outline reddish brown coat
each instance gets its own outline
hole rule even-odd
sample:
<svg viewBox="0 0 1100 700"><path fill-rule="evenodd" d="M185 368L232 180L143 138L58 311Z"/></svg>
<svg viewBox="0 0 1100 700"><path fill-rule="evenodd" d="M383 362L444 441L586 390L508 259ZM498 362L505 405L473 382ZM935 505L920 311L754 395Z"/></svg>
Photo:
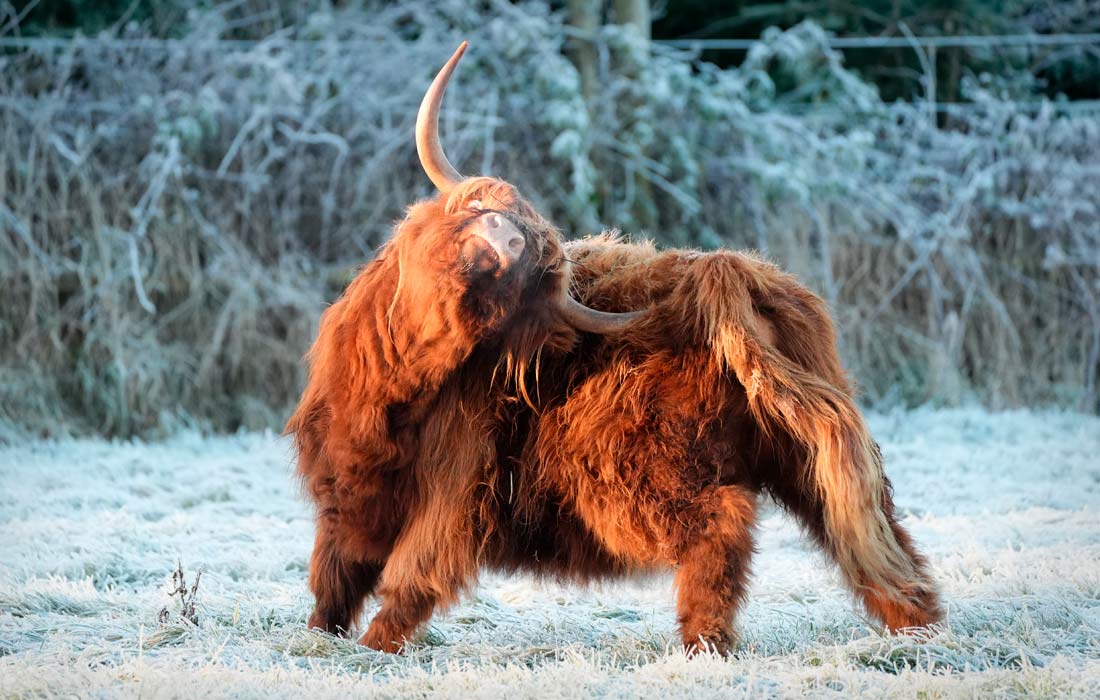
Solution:
<svg viewBox="0 0 1100 700"><path fill-rule="evenodd" d="M332 632L348 630L369 594L379 594L383 605L361 640L374 648L396 650L435 609L452 603L485 566L580 581L662 567L676 569L679 620L685 646L731 648L733 616L745 593L758 494L767 492L791 511L839 566L845 580L873 615L892 628L926 625L940 617L938 599L926 565L897 521L879 453L863 422L837 356L833 325L821 300L769 263L737 252L664 251L603 236L563 247L554 229L505 183L480 177L412 208L388 245L325 314L311 357L310 382L287 429L295 435L301 476L318 509L317 535L309 579L318 602L309 624ZM461 264L471 199L501 211L522 230L528 244L520 265L506 276L485 275ZM571 278L574 297L596 310L649 310L625 332L603 337L577 333L562 320L555 303Z"/></svg>

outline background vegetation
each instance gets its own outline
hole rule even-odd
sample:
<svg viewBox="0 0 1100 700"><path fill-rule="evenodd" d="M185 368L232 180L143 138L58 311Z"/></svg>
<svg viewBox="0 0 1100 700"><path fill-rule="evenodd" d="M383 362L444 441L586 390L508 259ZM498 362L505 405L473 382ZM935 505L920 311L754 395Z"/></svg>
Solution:
<svg viewBox="0 0 1100 700"><path fill-rule="evenodd" d="M632 30L609 24L585 38L565 27L565 8L553 4L416 0L346 6L268 2L88 3L46 0L19 18L13 7L0 22L8 38L30 34L74 37L57 44L8 44L0 55L0 393L0 440L32 431L154 435L186 424L217 428L280 426L304 380L301 360L320 312L386 236L406 205L432 191L416 165L411 133L417 103L432 75L462 37L473 46L449 94L443 132L451 157L464 171L495 174L515 182L571 237L613 226L671 245L757 247L821 292L836 312L846 359L870 403L1051 403L1096 411L1100 406L1100 121L1088 103L1049 99L1059 93L1089 98L1095 46L1038 69L1031 54L965 53L932 66L912 51L891 54L842 56L828 48L826 30L891 33L870 11L922 33L1085 30L1093 15L1069 13L1075 3L979 5L1002 24L951 7L903 14L928 4L890 3L894 16L869 4L809 3L810 23L793 2L764 11L740 4L721 33L752 32L775 21L754 48L717 66L694 53L646 43ZM654 10L654 37L719 31L704 6L672 2ZM568 54L583 39L596 48L598 89L586 95ZM1064 25L1042 25L1026 7L1048 8ZM678 12L710 22L697 30L674 24Z"/></svg>
<svg viewBox="0 0 1100 700"><path fill-rule="evenodd" d="M787 29L810 17L826 30L840 37L902 37L907 30L916 36L969 36L1086 33L1100 32L1100 3L1087 1L1045 0L789 0L776 2L671 0L652 26L654 38L755 38L770 26ZM972 45L939 49L934 74L937 99L947 101L966 99L964 80L970 75L989 73L1002 80L1000 87L1021 97L1042 94L1052 98L1063 95L1075 100L1100 98L1100 47L1063 45L999 47ZM845 50L845 64L876 85L885 99L915 99L925 97L926 68L913 50L905 47ZM707 51L702 58L727 66L740 61L745 52Z"/></svg>

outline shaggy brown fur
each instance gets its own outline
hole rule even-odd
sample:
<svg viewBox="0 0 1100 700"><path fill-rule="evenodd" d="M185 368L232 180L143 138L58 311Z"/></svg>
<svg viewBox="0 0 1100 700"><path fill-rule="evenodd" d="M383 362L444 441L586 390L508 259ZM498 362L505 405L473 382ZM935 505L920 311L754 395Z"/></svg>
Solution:
<svg viewBox="0 0 1100 700"><path fill-rule="evenodd" d="M926 625L939 618L939 604L927 568L895 518L888 481L838 360L832 323L821 300L767 262L733 252L658 251L605 236L564 248L556 231L507 183L487 178L464 179L447 159L438 140L438 111L448 81L466 48L463 42L433 81L417 114L416 141L423 168L442 193L411 208L391 240L324 315L311 356L310 382L286 430L295 435L300 474L319 511L309 582L317 600L309 625L331 632L346 632L372 592L383 604L360 641L375 648L395 652L436 607L450 605L484 565L580 581L662 567L676 568L680 630L686 648L732 649L732 618L746 591L757 495L766 491L796 515L840 569L869 611L891 628Z"/></svg>
<svg viewBox="0 0 1100 700"><path fill-rule="evenodd" d="M395 652L435 608L453 603L484 566L580 581L666 567L676 569L679 618L684 645L727 652L734 642L732 620L746 590L757 494L767 492L794 514L829 555L869 612L892 629L927 625L940 617L937 595L924 561L895 517L888 480L838 360L832 323L822 301L769 263L735 252L664 251L604 236L562 247L554 230L504 182L480 178L411 209L392 240L325 315L311 357L310 383L289 426L300 452L299 470L318 508L317 538L309 578L318 602L309 625L334 632L347 630L371 592L383 601L361 643ZM467 200L492 201L523 230L528 246L519 268L501 279L459 265ZM553 303L571 275L574 297L591 307L610 311L649 309L630 329L612 336L578 335L556 315Z"/></svg>
<svg viewBox="0 0 1100 700"><path fill-rule="evenodd" d="M490 347L512 372L525 373L527 360L542 348L564 350L573 344L576 334L556 318L554 305L538 301L562 296L567 266L557 234L509 185L488 178L475 178L446 195L413 206L391 240L322 317L318 337L309 355L309 383L285 430L294 436L299 455L298 471L317 507L316 539L310 570L310 584L318 601L309 625L333 632L348 629L399 543L409 538L425 503L424 492L444 485L435 477L419 473L427 454L442 451L447 459L463 459L480 469L490 456L485 431L457 424L440 433L439 420L458 407L454 399L439 401L464 376L463 368L476 346ZM477 265L476 239L465 231L478 215L488 210L502 211L522 232L527 242L520 264L503 273ZM382 581L392 589L397 574L390 568ZM501 342L500 330L507 324L507 342ZM393 607L406 608L399 595ZM476 212L469 207L475 200L482 204Z"/></svg>
<svg viewBox="0 0 1100 700"><path fill-rule="evenodd" d="M869 436L836 353L835 333L824 303L789 275L752 256L730 252L658 252L650 245L627 245L606 237L571 245L568 255L576 261L577 298L591 306L611 310L652 306L652 312L629 333L597 343L592 358L574 364L568 397L543 413L538 441L541 464L555 464L554 473L566 472L562 465L603 465L596 478L581 477L569 486L584 510L604 508L605 518L645 536L652 552L681 551L674 532L683 529L681 513L692 506L705 509L707 526L729 533L724 550L703 547L699 562L725 562L731 571L744 566L751 518L737 496L764 490L791 511L838 565L846 581L872 614L892 629L926 625L940 618L938 599L925 562L897 521L877 445ZM607 506L626 497L667 506L662 519L651 505L631 513L606 511ZM683 602L688 558L675 554ZM715 641L725 638L727 627L707 627ZM709 534L678 533L690 543ZM722 609L724 621L731 616L733 605ZM644 551L642 540L631 551Z"/></svg>

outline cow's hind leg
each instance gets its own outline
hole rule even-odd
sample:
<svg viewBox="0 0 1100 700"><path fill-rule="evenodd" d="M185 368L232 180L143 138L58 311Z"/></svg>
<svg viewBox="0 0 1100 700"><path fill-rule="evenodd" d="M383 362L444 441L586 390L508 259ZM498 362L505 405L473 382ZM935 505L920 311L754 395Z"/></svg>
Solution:
<svg viewBox="0 0 1100 700"><path fill-rule="evenodd" d="M678 618L684 645L689 654L706 649L712 649L723 654L731 653L734 643L733 618L745 596L753 547L752 530L756 516L756 495L750 491L737 486L721 486L707 489L695 503L688 516L680 519L685 525L676 577Z"/></svg>
<svg viewBox="0 0 1100 700"><path fill-rule="evenodd" d="M888 479L883 475L877 512L856 512L855 517L887 523L881 536L888 541L877 546L858 549L860 556L854 556L849 544L830 534L826 521L824 495L791 465L777 469L767 488L781 504L796 517L811 536L838 565L845 580L870 614L892 630L926 626L940 619L942 615L937 591L928 572L927 562L917 550L908 532L898 523ZM889 566L881 561L867 561L867 557L874 557L877 552L892 553Z"/></svg>
<svg viewBox="0 0 1100 700"><path fill-rule="evenodd" d="M310 567L309 583L316 600L315 608L309 619L308 626L334 634L346 634L362 609L366 597L372 593L378 581L383 565L377 563L350 560L340 546L339 528L319 519L315 544Z"/></svg>

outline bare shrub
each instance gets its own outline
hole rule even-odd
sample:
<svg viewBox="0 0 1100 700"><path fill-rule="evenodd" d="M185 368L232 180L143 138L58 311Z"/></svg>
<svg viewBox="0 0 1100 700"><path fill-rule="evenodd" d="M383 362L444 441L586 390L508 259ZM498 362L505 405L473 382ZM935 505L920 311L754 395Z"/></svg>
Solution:
<svg viewBox="0 0 1100 700"><path fill-rule="evenodd" d="M447 53L464 37L472 43L469 59L442 124L452 157L468 173L497 173L514 182L571 236L612 225L674 245L759 247L818 288L835 308L849 365L872 401L955 402L975 397L995 406L1043 401L1096 410L1100 343L1099 122L1052 103L1024 113L972 81L973 106L938 125L933 104L887 104L844 66L813 24L766 36L738 70L719 71L682 52L643 48L630 34L611 27L597 37L602 89L585 105L576 72L563 55L566 31L544 5L413 0L399 5L314 13L302 24L256 43L219 43L229 24L220 8L196 17L190 35L173 42L77 40L54 47L8 50L0 58L0 271L5 286L0 315L0 439L33 430L149 434L184 425L229 429L280 425L303 381L301 360L320 310L383 239L407 205L430 190L416 167L411 133L419 96Z"/></svg>

